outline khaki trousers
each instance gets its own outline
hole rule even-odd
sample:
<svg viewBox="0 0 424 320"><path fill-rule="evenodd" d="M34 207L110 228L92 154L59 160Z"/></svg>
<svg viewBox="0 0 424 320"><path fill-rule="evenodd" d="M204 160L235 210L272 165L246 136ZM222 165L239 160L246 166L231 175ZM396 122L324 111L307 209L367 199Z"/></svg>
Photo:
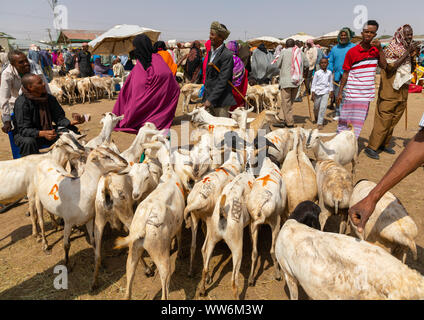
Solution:
<svg viewBox="0 0 424 320"><path fill-rule="evenodd" d="M371 134L369 140L368 147L375 151L381 148L388 146L392 137L394 128L397 124L401 118L405 110L408 101L393 101L383 100L379 98L377 103L374 121L374 126Z"/></svg>
<svg viewBox="0 0 424 320"><path fill-rule="evenodd" d="M294 87L296 88L283 88L281 91L281 99L282 103L278 114L279 119L286 122L286 124L290 126L294 125L293 113L292 111L293 103L295 99L298 92L299 87Z"/></svg>

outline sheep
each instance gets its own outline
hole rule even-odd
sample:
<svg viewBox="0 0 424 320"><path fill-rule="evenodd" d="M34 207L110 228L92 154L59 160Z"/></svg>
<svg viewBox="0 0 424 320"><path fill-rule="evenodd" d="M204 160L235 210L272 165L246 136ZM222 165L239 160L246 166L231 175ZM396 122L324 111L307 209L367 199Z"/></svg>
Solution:
<svg viewBox="0 0 424 320"><path fill-rule="evenodd" d="M349 300L394 299L399 300L424 298L424 278L416 271L411 269L378 246L344 235L332 233L326 233L313 228L319 228L318 216L320 208L312 202L301 204L282 227L276 243L276 257L283 271L292 301L298 299L298 284L300 284L306 293L311 299L324 300L334 300L338 299ZM304 224L309 220L309 226Z"/></svg>
<svg viewBox="0 0 424 320"><path fill-rule="evenodd" d="M112 172L120 172L128 166L127 162L121 157L108 148L99 147L90 152L85 167L85 171L79 178L69 177L64 170L53 161L49 159L41 161L37 167L35 178L36 192L36 204L38 217L43 225L43 217L42 213L44 208L49 212L63 218L64 222L64 241L65 263L69 268L69 251L70 247L69 238L73 226L86 225L90 240L91 245L94 246L93 231L93 219L95 215L95 199L98 183L102 175ZM47 246L43 227L41 227L41 231L44 245Z"/></svg>
<svg viewBox="0 0 424 320"><path fill-rule="evenodd" d="M200 100L199 95L202 84L193 84L189 83L182 86L181 91L182 96L184 97L182 110L183 114L189 113L189 104L191 100Z"/></svg>
<svg viewBox="0 0 424 320"><path fill-rule="evenodd" d="M36 154L27 156L19 159L4 161L0 161L0 176L2 177L0 187L0 204L5 204L15 202L27 195L30 216L32 221L32 236L38 239L39 235L37 228L37 215L35 209L35 198L34 194L36 185L33 180L37 165L43 160L48 159L55 163L63 169L66 165L67 161L76 157L80 157L85 151L73 134L67 133L62 133L56 143L50 147L49 152L42 154ZM78 136L79 140L85 136ZM45 251L48 248L44 246Z"/></svg>
<svg viewBox="0 0 424 320"><path fill-rule="evenodd" d="M99 99L99 90L104 90L108 93L109 101L112 98L114 90L114 83L111 77L104 77L94 76L89 78L93 86L94 90L96 94L96 98Z"/></svg>
<svg viewBox="0 0 424 320"><path fill-rule="evenodd" d="M90 104L91 102L91 98L94 97L92 88L92 84L89 77L86 78L82 78L77 80L77 89L82 100L82 103L85 103L86 96L88 99Z"/></svg>
<svg viewBox="0 0 424 320"><path fill-rule="evenodd" d="M199 220L206 221L211 216L218 198L225 185L226 185L237 175L241 172L243 166L240 162L236 153L232 152L226 162L219 168L203 177L203 179L195 184L187 199L187 205L184 211L184 217L187 227L191 226L192 236L190 261L190 265L188 273L189 277L193 275L193 264L196 247L196 240Z"/></svg>
<svg viewBox="0 0 424 320"><path fill-rule="evenodd" d="M243 238L243 230L250 222L250 216L246 207L246 199L255 180L253 175L248 172L243 172L236 177L228 184L224 188L221 195L218 199L211 217L206 220L207 230L205 241L202 248L203 266L202 278L199 292L201 296L205 296L205 286L206 282L210 283L212 280L208 272L210 259L212 255L214 247L218 241L223 240L227 243L232 253L233 267L231 282L233 294L235 299L239 299L238 290L238 277L242 258Z"/></svg>
<svg viewBox="0 0 424 320"><path fill-rule="evenodd" d="M318 193L315 171L309 159L303 151L303 145L302 134L299 133L299 130L292 130L294 137L293 149L288 153L281 170L285 184L291 187L287 188L288 198L288 211L291 212L295 209L298 204L306 200L315 201Z"/></svg>
<svg viewBox="0 0 424 320"><path fill-rule="evenodd" d="M259 176L253 184L252 189L247 198L247 208L251 218L250 229L252 237L252 262L248 283L253 287L254 281L253 277L258 255L257 250L257 244L258 228L260 224L266 223L270 226L272 233L272 241L270 253L274 263L275 271L275 278L280 280L280 273L277 261L275 257L275 244L280 228L280 223L283 217L284 222L287 219L283 215L287 200L287 194L285 182L283 181L281 172L278 166L267 157L263 163Z"/></svg>
<svg viewBox="0 0 424 320"><path fill-rule="evenodd" d="M59 103L63 103L64 101L64 93L62 89L62 88L52 81L49 83L49 87L52 95L57 99ZM55 78L54 80L56 80Z"/></svg>
<svg viewBox="0 0 424 320"><path fill-rule="evenodd" d="M318 129L315 129L311 131L307 139L306 148L310 149L314 152L316 160L333 160L344 166L350 162L352 165L352 175L355 175L355 169L358 156L358 143L352 126L350 132L349 130L343 131L338 134L334 133L320 133ZM336 135L332 140L323 143L320 138L333 136Z"/></svg>
<svg viewBox="0 0 424 320"><path fill-rule="evenodd" d="M405 263L406 259L408 248L411 250L414 260L417 260L417 250L415 240L418 233L418 229L415 223L399 200L392 193L387 192L378 202L374 211L365 226L364 235L360 234L352 223L350 224L358 237L381 247L391 253L396 257ZM356 185L353 190L349 205L351 207L366 197L376 184L373 182L365 180L361 180Z"/></svg>
<svg viewBox="0 0 424 320"><path fill-rule="evenodd" d="M163 167L163 174L160 180L158 187L138 206L131 224L129 235L125 238L119 238L116 242L116 248L129 247L129 251L126 268L127 279L126 294L126 299L131 299L132 284L137 264L140 258L145 267L146 273L151 273L151 269L147 267L142 258L142 253L146 250L156 265L160 274L162 285L162 299L168 299L169 295L169 285L171 272L170 267L170 256L171 242L174 237L177 237L179 252L181 248L181 232L186 195L189 190L186 183L189 177L178 158L172 165L172 155L170 152L169 142L165 142L158 150L158 158L161 162ZM152 144L145 148L150 148L154 151ZM172 153L179 153L175 151Z"/></svg>
<svg viewBox="0 0 424 320"><path fill-rule="evenodd" d="M336 162L332 160L317 161L315 168L317 180L319 204L321 208L320 222L321 226L321 232L324 228L326 221L331 214L325 206L333 207L336 215L337 215L339 209L345 209L349 208L349 203L353 190L353 185L352 176L346 169ZM344 233L347 225L347 211L340 224L339 233Z"/></svg>

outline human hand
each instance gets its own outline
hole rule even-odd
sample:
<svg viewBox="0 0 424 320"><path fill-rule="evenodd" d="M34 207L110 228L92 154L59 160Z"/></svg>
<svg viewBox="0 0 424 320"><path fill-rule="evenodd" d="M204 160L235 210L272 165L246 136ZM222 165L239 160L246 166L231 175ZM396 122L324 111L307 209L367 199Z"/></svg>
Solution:
<svg viewBox="0 0 424 320"><path fill-rule="evenodd" d="M375 39L372 41L371 42L371 46L373 46L380 50L381 50L382 46L381 47L381 42L379 40Z"/></svg>
<svg viewBox="0 0 424 320"><path fill-rule="evenodd" d="M73 120L71 121L71 125L75 125L84 123L85 121L85 117L82 115L77 113L73 113L72 116Z"/></svg>
<svg viewBox="0 0 424 320"><path fill-rule="evenodd" d="M356 226L359 233L363 232L365 228L365 225L375 209L377 201L376 201L369 195L357 204L350 208L348 213L352 223Z"/></svg>
<svg viewBox="0 0 424 320"><path fill-rule="evenodd" d="M3 126L2 129L3 132L6 133L10 132L12 129L11 121L5 121Z"/></svg>
<svg viewBox="0 0 424 320"><path fill-rule="evenodd" d="M336 105L339 106L341 104L342 100L342 92L340 91L336 99Z"/></svg>
<svg viewBox="0 0 424 320"><path fill-rule="evenodd" d="M57 135L56 131L53 129L54 130L49 130L39 131L39 137L45 138L46 140L51 141L55 139L56 139Z"/></svg>
<svg viewBox="0 0 424 320"><path fill-rule="evenodd" d="M412 42L408 49L410 54L413 55L415 52L415 54L418 53L420 45L419 46L419 42L414 42L416 41Z"/></svg>
<svg viewBox="0 0 424 320"><path fill-rule="evenodd" d="M212 105L209 100L206 100L204 104L203 104L206 109L209 109Z"/></svg>

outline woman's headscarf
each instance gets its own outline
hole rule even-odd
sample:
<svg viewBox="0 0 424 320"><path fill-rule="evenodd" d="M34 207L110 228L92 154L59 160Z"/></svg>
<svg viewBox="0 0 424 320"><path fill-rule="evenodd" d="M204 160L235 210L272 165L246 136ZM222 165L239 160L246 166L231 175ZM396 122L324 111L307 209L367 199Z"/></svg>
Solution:
<svg viewBox="0 0 424 320"><path fill-rule="evenodd" d="M134 57L142 64L144 69L146 70L151 66L152 56L154 52L151 40L145 34L141 34L136 36L133 41L133 46L134 44L135 49L133 52Z"/></svg>
<svg viewBox="0 0 424 320"><path fill-rule="evenodd" d="M346 33L348 38L348 42L347 43L351 42L351 40L355 35L354 31L353 31L349 28L348 27L344 27L339 31L337 39L339 45L340 43L341 45L340 38L342 32Z"/></svg>
<svg viewBox="0 0 424 320"><path fill-rule="evenodd" d="M238 44L237 42L233 40L234 41L229 41L226 46L227 46L228 49L233 52L234 55L238 55Z"/></svg>
<svg viewBox="0 0 424 320"><path fill-rule="evenodd" d="M167 50L166 45L164 41L158 41L154 44L153 48L154 52L157 52L161 50L165 51Z"/></svg>
<svg viewBox="0 0 424 320"><path fill-rule="evenodd" d="M399 28L395 33L393 38L387 47L383 48L387 59L391 59L396 60L403 56L409 46L406 40L405 33L405 28L412 28L410 25L406 24L405 25Z"/></svg>
<svg viewBox="0 0 424 320"><path fill-rule="evenodd" d="M234 64L233 71L233 76L232 83L237 87L241 84L245 70L245 67L243 61L237 56L238 52L238 43L235 41L231 41L227 43L227 48L231 51L233 52L233 60Z"/></svg>
<svg viewBox="0 0 424 320"><path fill-rule="evenodd" d="M258 49L266 54L268 53L268 52L264 44L262 43L258 46L257 50Z"/></svg>

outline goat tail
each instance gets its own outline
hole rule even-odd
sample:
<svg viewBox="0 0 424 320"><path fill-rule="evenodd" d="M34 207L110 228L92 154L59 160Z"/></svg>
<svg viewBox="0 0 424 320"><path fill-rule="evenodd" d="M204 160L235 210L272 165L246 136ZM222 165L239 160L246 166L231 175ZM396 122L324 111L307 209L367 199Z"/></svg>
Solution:
<svg viewBox="0 0 424 320"><path fill-rule="evenodd" d="M128 247L132 240L130 236L126 236L128 237L120 237L116 239L114 249L121 249L127 247Z"/></svg>
<svg viewBox="0 0 424 320"><path fill-rule="evenodd" d="M339 206L339 202L337 199L335 202L335 215L339 214L338 213Z"/></svg>

